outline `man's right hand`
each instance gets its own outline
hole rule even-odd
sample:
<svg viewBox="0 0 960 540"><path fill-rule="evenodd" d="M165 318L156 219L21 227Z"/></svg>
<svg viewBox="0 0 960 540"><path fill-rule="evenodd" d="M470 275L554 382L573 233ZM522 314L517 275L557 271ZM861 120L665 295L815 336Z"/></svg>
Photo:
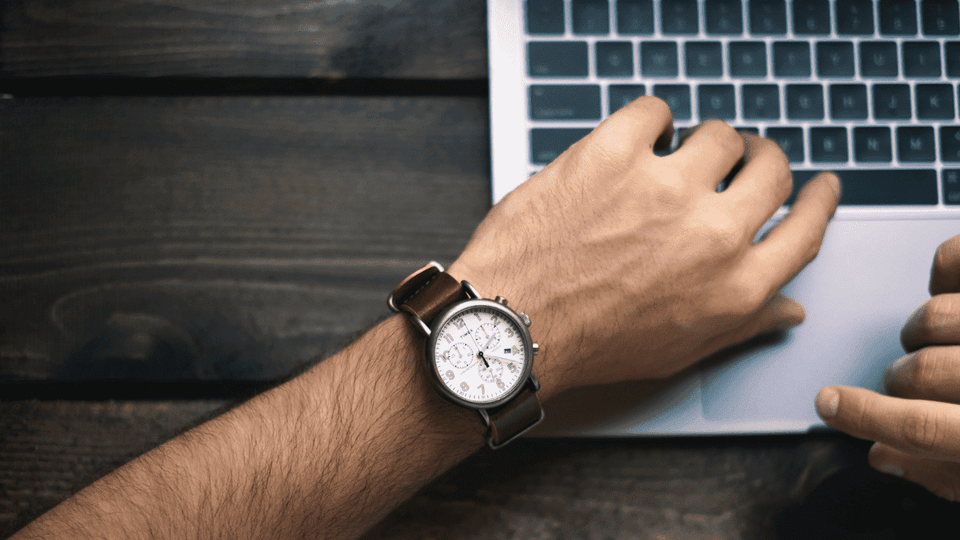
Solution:
<svg viewBox="0 0 960 540"><path fill-rule="evenodd" d="M800 304L778 293L817 253L839 197L839 182L833 174L819 174L801 191L787 216L758 243L753 239L791 193L792 181L788 162L778 146L765 138L739 134L725 122L707 121L686 137L676 151L663 157L654 154L654 146L670 139L673 119L665 102L653 97L643 97L626 106L495 206L478 228L464 252L449 270L456 278L470 280L482 294L500 294L531 316L542 351L536 369L545 397L568 387L670 376L713 352L759 334L799 324L805 316ZM718 193L717 186L741 161L744 165L727 189Z"/></svg>

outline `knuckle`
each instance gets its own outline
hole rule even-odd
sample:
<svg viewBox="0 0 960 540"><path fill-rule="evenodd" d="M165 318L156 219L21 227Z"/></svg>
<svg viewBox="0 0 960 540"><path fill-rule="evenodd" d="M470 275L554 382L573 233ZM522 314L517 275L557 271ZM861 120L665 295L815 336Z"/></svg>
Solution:
<svg viewBox="0 0 960 540"><path fill-rule="evenodd" d="M915 452L924 453L931 452L939 446L940 432L938 418L934 412L927 410L915 410L906 415L900 428L902 439L907 448Z"/></svg>
<svg viewBox="0 0 960 540"><path fill-rule="evenodd" d="M956 323L960 311L956 295L938 295L931 298L918 311L916 319L916 329L919 334L919 338L925 342L933 339L946 327Z"/></svg>
<svg viewBox="0 0 960 540"><path fill-rule="evenodd" d="M706 236L706 240L715 247L717 254L723 256L740 251L746 242L745 226L738 218L726 212L715 211L713 212L702 212L698 225Z"/></svg>
<svg viewBox="0 0 960 540"><path fill-rule="evenodd" d="M925 348L911 354L909 359L905 362L900 380L903 387L915 395L924 395L930 391L937 380L939 368L939 359L935 349Z"/></svg>
<svg viewBox="0 0 960 540"><path fill-rule="evenodd" d="M960 236L956 236L940 244L937 249L934 256L934 271L943 272L948 271L960 263Z"/></svg>
<svg viewBox="0 0 960 540"><path fill-rule="evenodd" d="M743 137L731 126L727 123L719 120L707 120L702 124L700 128L710 133L713 138L721 145L725 154L742 156L745 151L745 145Z"/></svg>
<svg viewBox="0 0 960 540"><path fill-rule="evenodd" d="M765 286L756 277L750 278L745 277L738 280L733 284L730 290L730 296L726 302L726 307L725 311L730 315L741 318L746 317L755 313L762 307L769 297L769 292Z"/></svg>

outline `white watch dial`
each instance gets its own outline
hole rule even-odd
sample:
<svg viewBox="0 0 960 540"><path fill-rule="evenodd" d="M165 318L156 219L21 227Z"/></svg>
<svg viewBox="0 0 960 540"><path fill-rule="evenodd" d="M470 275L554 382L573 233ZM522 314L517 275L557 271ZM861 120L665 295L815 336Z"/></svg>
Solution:
<svg viewBox="0 0 960 540"><path fill-rule="evenodd" d="M462 399L476 403L486 403L498 400L520 383L528 355L520 329L512 320L493 307L475 306L457 314L436 330L435 368L444 386Z"/></svg>

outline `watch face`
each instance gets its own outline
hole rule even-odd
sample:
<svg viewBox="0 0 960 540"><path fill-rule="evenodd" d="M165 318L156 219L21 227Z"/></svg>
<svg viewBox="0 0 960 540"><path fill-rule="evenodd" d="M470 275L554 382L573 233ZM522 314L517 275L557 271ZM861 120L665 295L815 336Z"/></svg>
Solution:
<svg viewBox="0 0 960 540"><path fill-rule="evenodd" d="M505 399L515 394L526 379L530 370L531 347L529 335L517 315L490 300L474 300L465 302L440 316L436 329L431 337L428 358L442 387L450 392L454 400L466 405L485 405Z"/></svg>

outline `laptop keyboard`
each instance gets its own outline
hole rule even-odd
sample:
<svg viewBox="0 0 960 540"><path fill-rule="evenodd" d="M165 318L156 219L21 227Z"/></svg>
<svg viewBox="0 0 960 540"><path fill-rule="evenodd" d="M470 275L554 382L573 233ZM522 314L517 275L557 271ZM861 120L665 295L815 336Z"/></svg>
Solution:
<svg viewBox="0 0 960 540"><path fill-rule="evenodd" d="M960 127L957 122L957 81L960 77L960 11L957 0L744 0L525 0L526 58L531 171L538 170L591 130L601 120L641 95L656 95L670 104L677 128L689 127L707 119L723 119L738 129L759 133L779 143L792 164L797 187L821 170L837 170L845 186L841 205L960 205Z"/></svg>

